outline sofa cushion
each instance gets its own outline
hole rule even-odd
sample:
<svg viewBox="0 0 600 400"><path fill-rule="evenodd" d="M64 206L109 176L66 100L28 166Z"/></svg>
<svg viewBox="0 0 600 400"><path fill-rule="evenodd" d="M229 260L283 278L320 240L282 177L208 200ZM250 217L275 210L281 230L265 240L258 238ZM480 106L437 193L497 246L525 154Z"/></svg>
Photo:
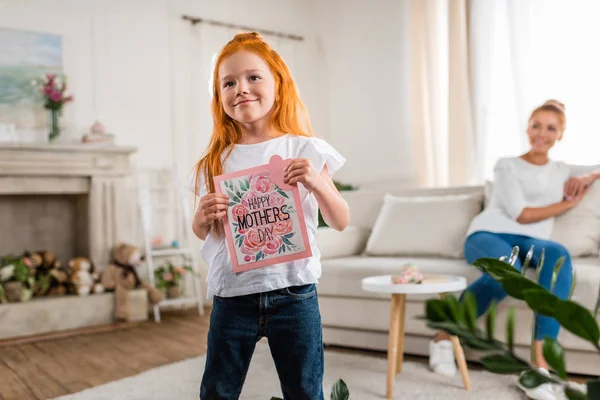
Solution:
<svg viewBox="0 0 600 400"><path fill-rule="evenodd" d="M385 194L384 202L367 243L366 254L380 256L435 256L461 258L467 229L471 221L481 210L483 197L482 193L441 196L411 196L401 197Z"/></svg>
<svg viewBox="0 0 600 400"><path fill-rule="evenodd" d="M417 265L422 272L429 275L442 274L464 276L469 284L480 276L481 272L475 268L468 265L464 259L435 258L423 257L376 257L356 256L323 260L322 265L322 275L319 281L319 295L326 295L371 298L385 298L390 296L388 295L362 291L362 279L370 276L381 275L389 275L399 273L404 265L409 264ZM429 295L411 295L409 300L418 300L433 297Z"/></svg>
<svg viewBox="0 0 600 400"><path fill-rule="evenodd" d="M401 197L408 196L412 197L427 196L444 196L456 194L473 194L478 193L483 195L483 187L479 186L467 186L463 187L433 188L412 188L392 190L385 190L367 189L343 191L340 192L348 204L350 212L350 220L352 225L371 230L378 216L383 204L384 197L386 193Z"/></svg>
<svg viewBox="0 0 600 400"><path fill-rule="evenodd" d="M435 258L427 257L377 257L356 256L352 257L336 258L322 261L322 275L319 281L319 294L323 295L370 298L385 298L389 295L363 291L361 282L363 278L379 275L390 275L400 272L403 266L407 264L415 264L425 275L438 275L442 274L464 276L469 284L476 280L482 274L479 270L467 264L464 259ZM592 257L571 259L576 273L576 285L571 299L592 310L595 305L600 288L600 259ZM517 307L529 307L523 302L510 297L503 305L513 305ZM437 296L435 295L410 295L408 301L416 301ZM535 268L529 268L526 275L531 279L535 279Z"/></svg>
<svg viewBox="0 0 600 400"><path fill-rule="evenodd" d="M361 254L364 250L370 231L367 229L354 226L348 226L345 230L341 232L329 227L321 227L316 230L316 242L321 255L321 259L326 259L338 257L346 257Z"/></svg>
<svg viewBox="0 0 600 400"><path fill-rule="evenodd" d="M561 215L555 217L554 224L550 239L561 244L566 247L572 257L598 256L600 248L600 184L593 184L588 193L576 207ZM484 202L486 208L491 199L493 187L493 183L487 180L484 186L485 197Z"/></svg>
<svg viewBox="0 0 600 400"><path fill-rule="evenodd" d="M568 249L572 257L598 256L600 244L600 184L595 183L591 186L588 193L576 207L555 218L553 230L551 236L551 240L561 243Z"/></svg>

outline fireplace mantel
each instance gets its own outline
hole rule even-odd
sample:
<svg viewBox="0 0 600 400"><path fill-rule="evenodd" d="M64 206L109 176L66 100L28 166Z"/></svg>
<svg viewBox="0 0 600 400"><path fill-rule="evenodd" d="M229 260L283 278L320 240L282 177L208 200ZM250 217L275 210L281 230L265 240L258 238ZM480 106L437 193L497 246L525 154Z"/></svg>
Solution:
<svg viewBox="0 0 600 400"><path fill-rule="evenodd" d="M0 148L0 196L23 195L35 196L52 195L87 195L87 206L79 212L84 213L87 220L87 255L95 264L98 270L102 270L110 260L110 251L117 241L132 239L136 228L136 197L131 195L131 180L133 173L129 157L137 150L131 147L90 145L86 144L53 144L1 143ZM39 201L44 201L42 196Z"/></svg>
<svg viewBox="0 0 600 400"><path fill-rule="evenodd" d="M68 176L123 176L131 173L129 156L137 150L132 147L88 145L90 144L50 145L22 143L2 143L0 147L0 176L11 175L40 175L45 176L49 175Z"/></svg>

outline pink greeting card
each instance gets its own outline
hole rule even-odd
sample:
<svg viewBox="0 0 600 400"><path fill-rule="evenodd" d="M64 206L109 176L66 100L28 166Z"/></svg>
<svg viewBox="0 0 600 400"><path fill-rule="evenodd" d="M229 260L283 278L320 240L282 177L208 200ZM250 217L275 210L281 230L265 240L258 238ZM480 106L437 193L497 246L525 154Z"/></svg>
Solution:
<svg viewBox="0 0 600 400"><path fill-rule="evenodd" d="M231 257L234 273L312 256L299 193L297 186L286 185L283 180L284 170L291 160L285 160L276 155L271 157L268 164L214 177L216 192L227 194L230 200L228 209L223 221L227 245Z"/></svg>

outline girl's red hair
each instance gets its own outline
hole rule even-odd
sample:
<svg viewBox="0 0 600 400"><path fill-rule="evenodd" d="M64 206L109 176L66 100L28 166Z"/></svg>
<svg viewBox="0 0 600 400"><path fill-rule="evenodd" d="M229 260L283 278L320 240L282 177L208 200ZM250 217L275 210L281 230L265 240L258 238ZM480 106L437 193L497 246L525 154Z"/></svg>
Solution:
<svg viewBox="0 0 600 400"><path fill-rule="evenodd" d="M253 32L236 34L233 39L224 46L218 55L214 66L211 109L213 118L213 130L209 145L205 153L196 165L194 178L197 183L201 172L210 194L215 192L213 177L223 173L223 167L222 162L229 156L234 144L239 142L242 136L242 128L240 124L227 115L222 105L218 72L222 62L236 52L243 50L253 52L264 59L275 79L275 99L270 120L270 126L275 132L305 136L313 136L307 111L302 102L288 67L279 54L268 45L257 32ZM213 225L216 235L220 234L220 226L217 220ZM195 185L195 193L198 197L198 185Z"/></svg>

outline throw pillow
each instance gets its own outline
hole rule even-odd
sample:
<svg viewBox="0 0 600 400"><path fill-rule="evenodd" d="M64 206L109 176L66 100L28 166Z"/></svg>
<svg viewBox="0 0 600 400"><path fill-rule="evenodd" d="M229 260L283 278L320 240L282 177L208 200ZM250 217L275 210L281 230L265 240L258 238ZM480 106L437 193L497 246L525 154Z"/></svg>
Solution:
<svg viewBox="0 0 600 400"><path fill-rule="evenodd" d="M418 197L398 197L388 194L384 195L384 203L378 216L367 244L366 253L375 256L437 256L457 258L463 257L463 249L466 232L471 221L482 209L483 196L482 192L472 194L426 196Z"/></svg>
<svg viewBox="0 0 600 400"><path fill-rule="evenodd" d="M596 182L590 188L589 192L576 207L561 215L555 218L553 230L550 239L559 243L566 247L572 257L596 256L599 255L600 240L600 184Z"/></svg>
<svg viewBox="0 0 600 400"><path fill-rule="evenodd" d="M322 259L353 256L361 254L364 250L370 230L351 225L341 232L329 227L319 227L316 231L316 242Z"/></svg>

